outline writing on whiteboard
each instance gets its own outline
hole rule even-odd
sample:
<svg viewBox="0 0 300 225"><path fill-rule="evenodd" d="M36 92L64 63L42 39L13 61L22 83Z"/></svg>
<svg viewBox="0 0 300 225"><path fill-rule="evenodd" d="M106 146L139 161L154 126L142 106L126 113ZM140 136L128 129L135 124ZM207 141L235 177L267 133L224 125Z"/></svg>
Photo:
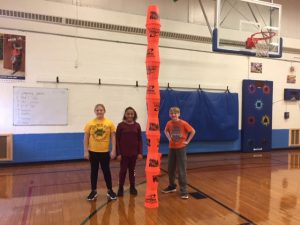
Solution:
<svg viewBox="0 0 300 225"><path fill-rule="evenodd" d="M16 125L67 125L68 103L68 89L48 88L36 88L18 87L14 87L14 109L13 124Z"/></svg>

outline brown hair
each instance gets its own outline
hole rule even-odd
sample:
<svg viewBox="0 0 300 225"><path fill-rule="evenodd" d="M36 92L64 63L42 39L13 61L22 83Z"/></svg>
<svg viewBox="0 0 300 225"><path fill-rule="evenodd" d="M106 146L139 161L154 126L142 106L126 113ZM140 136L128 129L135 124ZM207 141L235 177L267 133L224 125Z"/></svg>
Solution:
<svg viewBox="0 0 300 225"><path fill-rule="evenodd" d="M101 107L105 110L103 111L106 112L105 106L102 104L96 104L94 108L94 110L95 112L96 108Z"/></svg>
<svg viewBox="0 0 300 225"><path fill-rule="evenodd" d="M180 113L180 108L178 107L172 107L169 109L169 113Z"/></svg>
<svg viewBox="0 0 300 225"><path fill-rule="evenodd" d="M126 119L125 115L128 110L132 110L134 112L134 116L133 120L136 121L137 117L137 114L134 108L129 106L129 107L126 108L124 112L123 119L123 120L127 120Z"/></svg>

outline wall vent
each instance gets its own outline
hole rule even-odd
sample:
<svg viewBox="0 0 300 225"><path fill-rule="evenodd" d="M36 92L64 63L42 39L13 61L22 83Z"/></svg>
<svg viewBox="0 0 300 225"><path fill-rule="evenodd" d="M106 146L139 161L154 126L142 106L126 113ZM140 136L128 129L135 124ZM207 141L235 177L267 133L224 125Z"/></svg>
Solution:
<svg viewBox="0 0 300 225"><path fill-rule="evenodd" d="M64 22L63 21L63 18L61 17L45 15L32 13L24 12L17 11L11 10L0 9L0 16L7 17L11 17L15 18L20 19L32 20L41 22L60 23Z"/></svg>
<svg viewBox="0 0 300 225"><path fill-rule="evenodd" d="M290 129L289 136L289 146L300 146L300 138L299 140L300 134L300 129Z"/></svg>
<svg viewBox="0 0 300 225"><path fill-rule="evenodd" d="M51 23L68 26L72 26L81 28L92 29L102 30L116 32L129 33L127 34L146 35L146 29L144 28L133 27L120 25L110 24L92 21L83 20L71 18L66 18L54 16L23 12L11 10L0 9L0 17L6 17L41 22ZM207 43L211 43L211 38L207 37L203 37L195 35L186 34L170 32L161 31L160 37L165 38L181 40Z"/></svg>
<svg viewBox="0 0 300 225"><path fill-rule="evenodd" d="M12 135L10 134L1 134L0 137L0 161L11 160L12 160L13 152L13 146Z"/></svg>
<svg viewBox="0 0 300 225"><path fill-rule="evenodd" d="M144 28L133 27L120 25L103 23L99 22L83 20L71 18L67 18L55 16L47 15L25 12L4 9L0 9L0 17L12 18L32 21L48 23L67 26L73 26L81 28L102 30L114 32L120 32L129 34L142 35L146 35L146 29ZM161 31L160 36L162 38L173 39L185 41L195 42L209 44L212 42L212 38L202 36L187 34L171 32ZM235 41L229 40L220 40L220 43L225 45L244 46L244 42ZM296 48L285 48L284 46L283 50L285 53L300 54L300 49Z"/></svg>

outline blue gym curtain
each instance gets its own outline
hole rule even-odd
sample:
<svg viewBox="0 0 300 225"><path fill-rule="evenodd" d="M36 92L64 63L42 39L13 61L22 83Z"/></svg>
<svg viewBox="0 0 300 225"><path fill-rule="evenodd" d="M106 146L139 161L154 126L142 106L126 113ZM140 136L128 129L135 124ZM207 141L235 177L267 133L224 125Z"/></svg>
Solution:
<svg viewBox="0 0 300 225"><path fill-rule="evenodd" d="M202 91L177 91L169 89L160 91L161 97L161 102L159 116L161 132L162 132L162 141L168 141L163 133L166 123L170 120L169 113L169 108L175 106L179 107L181 111L181 115L180 117L190 123L196 131L196 134L193 141L232 141L238 139L239 134L238 129L238 93L214 93Z"/></svg>

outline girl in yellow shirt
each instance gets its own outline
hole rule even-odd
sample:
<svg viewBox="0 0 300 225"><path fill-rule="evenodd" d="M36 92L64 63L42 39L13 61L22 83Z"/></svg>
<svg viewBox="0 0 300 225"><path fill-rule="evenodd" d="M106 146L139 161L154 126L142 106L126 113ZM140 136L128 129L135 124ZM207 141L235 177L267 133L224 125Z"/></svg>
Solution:
<svg viewBox="0 0 300 225"><path fill-rule="evenodd" d="M116 156L116 137L115 135L116 129L112 121L104 117L105 112L106 112L104 104L97 104L94 109L96 117L90 121L85 125L84 132L84 155L85 159L89 159L91 168L91 192L86 199L89 201L95 200L97 197L97 183L98 177L99 163L100 163L106 184L107 188L107 195L111 200L115 200L117 198L116 195L112 189L112 182L110 169L109 162L110 164L110 159L114 159ZM111 153L109 152L110 140L112 148Z"/></svg>

